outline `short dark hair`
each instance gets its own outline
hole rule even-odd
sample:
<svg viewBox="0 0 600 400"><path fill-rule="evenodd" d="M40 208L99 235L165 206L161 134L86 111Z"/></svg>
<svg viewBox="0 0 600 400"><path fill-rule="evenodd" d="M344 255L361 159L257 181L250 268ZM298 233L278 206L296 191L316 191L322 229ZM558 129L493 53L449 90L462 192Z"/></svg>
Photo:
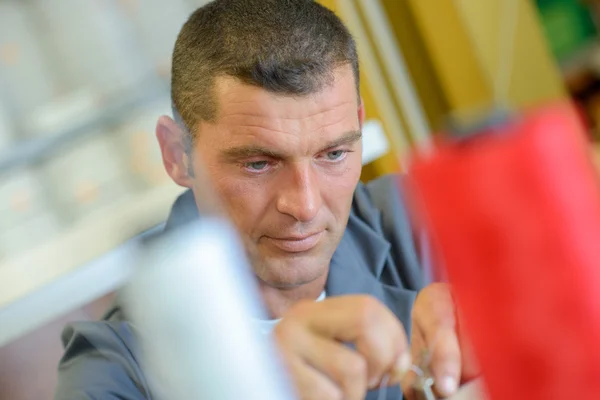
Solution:
<svg viewBox="0 0 600 400"><path fill-rule="evenodd" d="M333 81L334 70L339 66L348 65L352 67L358 94L359 88L359 70L356 46L351 34L334 12L312 0L216 0L194 11L180 31L173 51L171 95L175 117L193 135L200 121L212 121L216 118L218 111L213 88L215 77L230 76L275 93L297 96L318 92Z"/></svg>

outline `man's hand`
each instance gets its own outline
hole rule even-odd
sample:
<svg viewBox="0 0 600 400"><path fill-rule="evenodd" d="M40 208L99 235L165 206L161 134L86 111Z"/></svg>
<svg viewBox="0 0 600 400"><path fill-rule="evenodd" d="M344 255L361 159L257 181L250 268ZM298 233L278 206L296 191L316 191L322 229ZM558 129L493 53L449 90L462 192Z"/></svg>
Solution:
<svg viewBox="0 0 600 400"><path fill-rule="evenodd" d="M429 367L435 381L435 390L441 396L446 397L455 393L459 385L475 378L478 374L478 368L468 341L464 332L460 325L450 288L447 284L437 283L424 288L417 296L412 314L411 351L414 362L418 364L424 353L428 353L430 357ZM412 387L415 377L414 371L405 376L402 382L402 387L407 398L414 399Z"/></svg>
<svg viewBox="0 0 600 400"><path fill-rule="evenodd" d="M389 385L398 384L409 368L411 361L405 332L398 319L382 304L372 297L364 296L342 296L326 299L321 302L302 302L294 306L285 316L275 329L274 334L301 399L306 400L325 400L336 399L363 400L368 389L377 388L383 377L389 374ZM354 350L343 344L354 344Z"/></svg>

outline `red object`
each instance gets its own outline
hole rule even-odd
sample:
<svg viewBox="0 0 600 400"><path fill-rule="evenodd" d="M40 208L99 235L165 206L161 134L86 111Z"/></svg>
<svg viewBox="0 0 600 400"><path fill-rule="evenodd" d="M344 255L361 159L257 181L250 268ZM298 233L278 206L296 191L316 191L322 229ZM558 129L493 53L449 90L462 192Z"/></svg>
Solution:
<svg viewBox="0 0 600 400"><path fill-rule="evenodd" d="M469 336L472 340L492 400L600 399L600 188L597 174L588 156L589 151L581 121L573 107L567 103L552 105L520 116L511 122L460 143L440 143L433 156L415 160L411 174L450 281Z"/></svg>

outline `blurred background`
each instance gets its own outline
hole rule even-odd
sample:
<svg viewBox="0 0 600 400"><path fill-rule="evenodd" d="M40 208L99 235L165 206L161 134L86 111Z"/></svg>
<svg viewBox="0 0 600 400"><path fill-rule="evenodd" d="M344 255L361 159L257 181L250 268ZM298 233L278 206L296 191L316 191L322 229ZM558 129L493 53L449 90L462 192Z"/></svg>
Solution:
<svg viewBox="0 0 600 400"><path fill-rule="evenodd" d="M0 0L0 400L51 399L55 381L55 368L61 354L60 331L67 321L99 318L113 300L115 290L128 278L126 241L159 227L180 191L165 175L154 135L156 118L170 113L169 86L171 50L180 27L191 12L207 0ZM409 152L427 150L435 133L442 131L446 116L454 112L486 109L498 95L495 85L509 67L502 98L518 110L563 98L573 98L589 126L590 149L597 158L596 142L600 140L600 44L597 21L600 17L600 0L514 0L515 8L504 11L508 0L321 0L340 15L356 37L362 64L362 89L368 120L364 131L363 181L405 168ZM508 53L499 51L509 33L516 34Z"/></svg>

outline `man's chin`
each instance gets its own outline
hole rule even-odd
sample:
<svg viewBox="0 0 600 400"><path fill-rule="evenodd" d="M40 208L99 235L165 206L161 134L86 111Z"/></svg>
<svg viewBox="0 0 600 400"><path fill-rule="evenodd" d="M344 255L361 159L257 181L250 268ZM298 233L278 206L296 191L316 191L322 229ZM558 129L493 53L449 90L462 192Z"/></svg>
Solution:
<svg viewBox="0 0 600 400"><path fill-rule="evenodd" d="M285 290L291 290L302 287L314 281L293 281L281 279L273 280L275 279L263 279L259 278L262 286L266 286L274 289Z"/></svg>
<svg viewBox="0 0 600 400"><path fill-rule="evenodd" d="M309 263L301 265L293 265L296 263L289 263L277 263L273 265L266 263L259 268L255 269L255 273L261 284L274 288L285 290L293 289L310 284L324 277L327 273L328 267L306 265Z"/></svg>

